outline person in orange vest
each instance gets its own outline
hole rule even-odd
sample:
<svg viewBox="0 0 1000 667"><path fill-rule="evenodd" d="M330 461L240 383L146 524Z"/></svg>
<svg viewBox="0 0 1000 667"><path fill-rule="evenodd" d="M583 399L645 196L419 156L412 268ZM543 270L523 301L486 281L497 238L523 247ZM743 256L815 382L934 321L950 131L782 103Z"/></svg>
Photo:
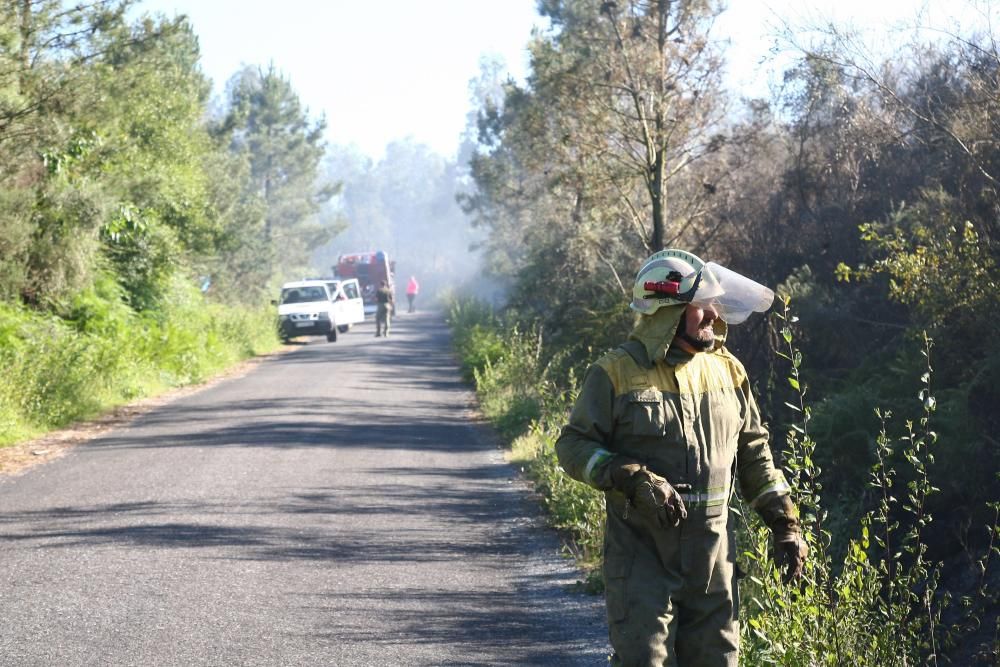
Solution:
<svg viewBox="0 0 1000 667"><path fill-rule="evenodd" d="M406 290L406 294L408 301L408 312L411 313L415 312L414 303L415 298L419 291L419 285L415 277L411 275L408 282Z"/></svg>

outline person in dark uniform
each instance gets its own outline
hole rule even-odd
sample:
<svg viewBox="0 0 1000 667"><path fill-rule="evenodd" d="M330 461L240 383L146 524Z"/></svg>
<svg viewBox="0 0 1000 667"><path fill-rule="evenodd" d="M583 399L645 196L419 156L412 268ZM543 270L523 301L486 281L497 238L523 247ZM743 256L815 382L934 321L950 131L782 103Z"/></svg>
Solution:
<svg viewBox="0 0 1000 667"><path fill-rule="evenodd" d="M388 337L390 328L391 317L394 312L394 296L392 291L389 287L387 281L382 280L380 286L376 293L377 313L376 311L376 337L384 336Z"/></svg>

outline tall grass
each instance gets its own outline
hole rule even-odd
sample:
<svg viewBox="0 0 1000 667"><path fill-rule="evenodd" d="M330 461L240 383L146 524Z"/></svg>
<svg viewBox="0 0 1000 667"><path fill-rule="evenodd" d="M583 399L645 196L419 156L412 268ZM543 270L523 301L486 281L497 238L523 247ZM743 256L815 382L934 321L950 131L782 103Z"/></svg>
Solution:
<svg viewBox="0 0 1000 667"><path fill-rule="evenodd" d="M537 328L522 329L510 316L500 316L484 303L471 300L452 302L448 320L454 332L454 344L467 378L475 382L483 413L511 445L510 459L532 479L549 512L552 524L572 536L566 546L592 574L599 568L603 537L603 495L590 487L578 483L565 475L558 464L554 444L576 392L576 382L572 371L558 381L554 377L560 361L559 355L547 355L543 333ZM594 584L599 587L599 579L592 579Z"/></svg>
<svg viewBox="0 0 1000 667"><path fill-rule="evenodd" d="M169 388L198 382L244 358L277 347L273 313L264 308L253 310L208 302L195 287L177 278L154 311L138 313L126 306L116 281L105 276L63 308L63 316L46 314L7 303L0 304L0 447L96 414L118 404Z"/></svg>

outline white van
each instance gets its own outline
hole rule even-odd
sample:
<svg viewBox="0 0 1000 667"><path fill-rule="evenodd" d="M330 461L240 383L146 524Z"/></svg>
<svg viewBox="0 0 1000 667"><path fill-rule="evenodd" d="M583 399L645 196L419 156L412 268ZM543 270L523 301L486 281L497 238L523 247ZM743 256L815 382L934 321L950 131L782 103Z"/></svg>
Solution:
<svg viewBox="0 0 1000 667"><path fill-rule="evenodd" d="M325 335L330 342L336 341L338 332L343 333L349 330L351 326L364 320L364 308L359 285L356 279L318 279L284 283L278 303L279 331L283 341L301 335Z"/></svg>

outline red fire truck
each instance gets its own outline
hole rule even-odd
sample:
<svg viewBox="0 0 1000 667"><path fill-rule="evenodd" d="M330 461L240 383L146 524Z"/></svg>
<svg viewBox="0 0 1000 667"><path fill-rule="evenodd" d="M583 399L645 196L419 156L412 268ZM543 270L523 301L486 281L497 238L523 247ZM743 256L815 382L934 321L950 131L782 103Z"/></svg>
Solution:
<svg viewBox="0 0 1000 667"><path fill-rule="evenodd" d="M336 276L343 279L356 278L361 287L365 313L373 313L376 309L375 293L383 279L390 287L394 292L394 281L395 261L390 262L385 252L378 250L376 251L340 255L333 272Z"/></svg>

